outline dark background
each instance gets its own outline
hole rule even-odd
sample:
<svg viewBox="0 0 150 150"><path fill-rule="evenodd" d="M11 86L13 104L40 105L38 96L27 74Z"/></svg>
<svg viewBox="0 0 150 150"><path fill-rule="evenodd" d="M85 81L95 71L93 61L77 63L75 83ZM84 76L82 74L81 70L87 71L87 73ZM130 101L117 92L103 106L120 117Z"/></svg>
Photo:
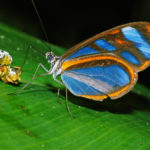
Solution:
<svg viewBox="0 0 150 150"><path fill-rule="evenodd" d="M98 33L113 27L126 23L136 21L150 21L150 0L146 0L114 1L104 0L94 1L96 0L86 1L82 0L78 1L52 0L35 0L36 5L45 26L46 31L50 42L57 45L67 48L69 48L81 41L90 37ZM0 0L0 21L17 29L37 37L44 40L45 36L41 30L39 20L38 20L32 5L31 0ZM140 74L140 82L143 82L145 84L150 85L150 80L148 80L150 75L150 70L146 69L145 71ZM148 78L145 81L145 76Z"/></svg>
<svg viewBox="0 0 150 150"><path fill-rule="evenodd" d="M35 0L38 10L43 21L49 38L49 41L54 44L68 48L81 41L98 33L121 24L122 24L134 21L150 21L150 0L146 0L114 1L104 0L94 1L96 0L86 1L82 0L78 1L52 0ZM40 24L34 11L32 5L31 0L0 0L0 21L12 26L18 29L38 37L44 39L44 35L41 31Z"/></svg>

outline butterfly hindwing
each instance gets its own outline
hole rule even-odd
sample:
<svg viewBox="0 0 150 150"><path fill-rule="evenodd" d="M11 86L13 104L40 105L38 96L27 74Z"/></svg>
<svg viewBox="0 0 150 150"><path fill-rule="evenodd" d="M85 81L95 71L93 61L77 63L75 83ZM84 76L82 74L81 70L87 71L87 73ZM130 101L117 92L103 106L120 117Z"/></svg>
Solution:
<svg viewBox="0 0 150 150"><path fill-rule="evenodd" d="M97 100L102 100L108 97L108 96L114 99L118 98L125 94L133 87L137 80L137 75L130 66L127 66L122 60L118 60L119 58L110 54L111 55L97 54L99 55L94 55L89 58L90 57L83 57L78 62L78 59L72 59L65 62L62 65L63 72L61 76L62 80L68 89L75 95L92 99Z"/></svg>

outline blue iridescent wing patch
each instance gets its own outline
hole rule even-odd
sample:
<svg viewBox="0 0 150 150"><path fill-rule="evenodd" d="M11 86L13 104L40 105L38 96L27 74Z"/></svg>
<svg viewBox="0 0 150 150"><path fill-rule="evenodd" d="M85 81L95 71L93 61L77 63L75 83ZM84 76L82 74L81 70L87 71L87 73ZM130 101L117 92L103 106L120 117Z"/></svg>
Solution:
<svg viewBox="0 0 150 150"><path fill-rule="evenodd" d="M117 65L109 65L111 66L102 67L100 66L77 69L74 69L67 71L64 72L61 77L63 82L64 82L68 89L75 95L82 96L84 97L84 95L91 96L99 95L100 96L106 96L113 92L117 91L121 89L130 83L130 78L128 74L124 69Z"/></svg>
<svg viewBox="0 0 150 150"><path fill-rule="evenodd" d="M149 59L150 57L150 43L145 39L147 38L143 36L145 35L143 34L135 28L130 26L128 26L123 28L122 27L122 32L125 38L126 39L134 43L136 48L143 54L144 58Z"/></svg>
<svg viewBox="0 0 150 150"><path fill-rule="evenodd" d="M110 51L115 51L116 49L116 47L106 41L107 40L101 39L99 39L93 42L98 45L100 48Z"/></svg>
<svg viewBox="0 0 150 150"><path fill-rule="evenodd" d="M91 54L96 54L97 53L98 55L99 51L97 51L97 50L87 46L83 48L82 48L75 53L70 56L66 59L64 60L66 61L71 59L74 58L81 56L83 56Z"/></svg>
<svg viewBox="0 0 150 150"><path fill-rule="evenodd" d="M136 65L140 65L140 61L136 58L136 56L129 52L124 50L125 51L121 51L120 54L121 56L129 62Z"/></svg>

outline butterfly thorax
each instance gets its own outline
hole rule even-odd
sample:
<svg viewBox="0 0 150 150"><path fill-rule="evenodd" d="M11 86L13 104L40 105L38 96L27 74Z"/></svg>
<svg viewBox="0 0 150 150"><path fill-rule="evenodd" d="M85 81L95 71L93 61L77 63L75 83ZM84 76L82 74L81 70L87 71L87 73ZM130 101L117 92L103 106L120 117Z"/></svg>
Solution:
<svg viewBox="0 0 150 150"><path fill-rule="evenodd" d="M51 64L51 68L49 72L49 74L53 74L55 77L60 74L61 74L62 70L61 69L61 65L62 61L61 63L61 57L57 56L52 52L48 52L44 55L46 55L46 59L49 61L47 62Z"/></svg>

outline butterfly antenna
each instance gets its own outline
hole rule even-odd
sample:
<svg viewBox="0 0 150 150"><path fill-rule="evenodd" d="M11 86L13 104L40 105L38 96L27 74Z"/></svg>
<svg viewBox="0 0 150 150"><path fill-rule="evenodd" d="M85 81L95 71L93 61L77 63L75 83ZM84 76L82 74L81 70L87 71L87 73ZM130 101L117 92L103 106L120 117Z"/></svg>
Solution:
<svg viewBox="0 0 150 150"><path fill-rule="evenodd" d="M42 20L38 11L35 3L34 0L32 0L32 4L36 14L40 23L41 28L43 32L47 42L50 43L46 32L45 27ZM51 52L51 48L48 44L47 46L50 50Z"/></svg>
<svg viewBox="0 0 150 150"><path fill-rule="evenodd" d="M22 62L21 68L23 68L26 62L27 58L29 54L29 50L32 49L33 49L44 56L45 54L45 53L41 51L38 49L38 50L34 47L30 45L30 46L27 47L26 52L23 63Z"/></svg>

